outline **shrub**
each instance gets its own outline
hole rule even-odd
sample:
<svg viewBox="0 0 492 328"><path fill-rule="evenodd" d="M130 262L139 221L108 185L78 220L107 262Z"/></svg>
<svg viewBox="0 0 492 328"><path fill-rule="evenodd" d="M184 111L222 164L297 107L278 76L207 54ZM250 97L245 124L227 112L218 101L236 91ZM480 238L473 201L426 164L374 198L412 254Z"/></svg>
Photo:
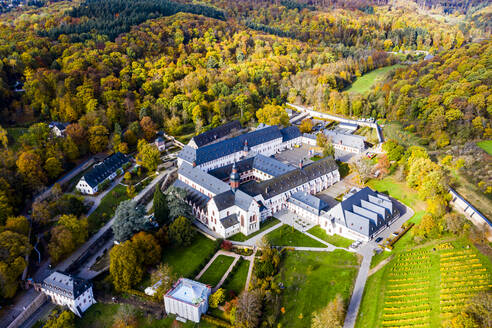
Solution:
<svg viewBox="0 0 492 328"><path fill-rule="evenodd" d="M230 241L226 240L225 240L223 241L222 242L220 247L224 250L229 251L231 251L232 247L232 243Z"/></svg>
<svg viewBox="0 0 492 328"><path fill-rule="evenodd" d="M209 304L211 308L217 308L219 304L223 303L225 300L225 293L224 289L220 288L217 291L211 295L209 299Z"/></svg>

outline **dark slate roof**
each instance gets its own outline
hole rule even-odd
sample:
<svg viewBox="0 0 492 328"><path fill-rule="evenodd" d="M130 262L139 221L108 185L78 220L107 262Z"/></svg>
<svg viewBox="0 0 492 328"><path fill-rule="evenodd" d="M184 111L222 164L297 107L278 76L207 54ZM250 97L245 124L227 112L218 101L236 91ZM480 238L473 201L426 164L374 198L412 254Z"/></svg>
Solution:
<svg viewBox="0 0 492 328"><path fill-rule="evenodd" d="M295 126L289 126L280 130L281 133L283 138L283 142L285 142L296 138L301 137L301 133L297 127Z"/></svg>
<svg viewBox="0 0 492 328"><path fill-rule="evenodd" d="M295 193L290 196L289 201L314 214L320 215L321 211L325 210L328 206L326 202L321 199L303 191L300 191Z"/></svg>
<svg viewBox="0 0 492 328"><path fill-rule="evenodd" d="M174 187L183 189L187 191L186 199L185 200L189 201L196 206L203 210L206 210L207 204L210 199L209 197L197 190L188 185L180 180L176 180L173 185Z"/></svg>
<svg viewBox="0 0 492 328"><path fill-rule="evenodd" d="M118 152L106 158L103 162L97 164L88 172L82 177L92 188L96 187L100 183L117 170L123 165L129 161L128 157L121 153L122 152Z"/></svg>
<svg viewBox="0 0 492 328"><path fill-rule="evenodd" d="M235 120L202 133L198 135L193 137L192 139L198 147L201 147L226 136L235 130L240 130L242 127L239 120Z"/></svg>
<svg viewBox="0 0 492 328"><path fill-rule="evenodd" d="M321 160L308 164L301 169L298 168L276 177L259 183L249 183L241 185L240 189L253 197L257 195L261 194L265 200L309 182L321 176L338 169L338 167L334 159L328 157Z"/></svg>
<svg viewBox="0 0 492 328"><path fill-rule="evenodd" d="M206 189L207 189L214 194L219 194L226 191L230 189L230 186L226 183L203 171L199 167L194 167L187 163L181 163L183 164L179 167L178 174L180 174Z"/></svg>
<svg viewBox="0 0 492 328"><path fill-rule="evenodd" d="M345 225L346 227L364 235L369 236L380 228L384 224L388 215L393 214L393 205L390 199L386 196L378 193L367 187L366 187L352 194L334 207L330 212L330 213L334 215L334 219L340 224Z"/></svg>
<svg viewBox="0 0 492 328"><path fill-rule="evenodd" d="M249 157L240 161L236 162L236 166L238 170L238 173L241 173L252 170L254 168L258 170L266 173L275 177L295 169L296 168L289 165L279 161L274 158L259 154L253 157ZM229 164L209 171L208 174L222 180L227 180L231 173L233 164Z"/></svg>
<svg viewBox="0 0 492 328"><path fill-rule="evenodd" d="M92 287L92 282L79 278L73 277L58 271L55 271L44 280L42 284L42 288L52 291L58 294L62 295L71 299L76 299L87 290Z"/></svg>
<svg viewBox="0 0 492 328"><path fill-rule="evenodd" d="M250 148L257 145L283 137L278 127L276 125L262 129L258 130L232 138L224 140L195 149L189 146L184 147L182 151L177 156L190 163L194 162L198 165L235 153L244 150L245 140Z"/></svg>
<svg viewBox="0 0 492 328"><path fill-rule="evenodd" d="M221 223L224 228L226 229L238 224L239 224L239 221L236 214L232 214L220 220Z"/></svg>
<svg viewBox="0 0 492 328"><path fill-rule="evenodd" d="M235 191L230 190L213 197L213 199L217 206L219 211L221 211L235 205L244 210L247 211L254 200L251 196L240 190Z"/></svg>
<svg viewBox="0 0 492 328"><path fill-rule="evenodd" d="M233 164L230 164L208 171L208 175L209 174L221 180L227 180L229 177L232 170L232 168ZM252 170L255 157L249 157L247 158L236 162L236 166L238 171L240 174L244 172Z"/></svg>

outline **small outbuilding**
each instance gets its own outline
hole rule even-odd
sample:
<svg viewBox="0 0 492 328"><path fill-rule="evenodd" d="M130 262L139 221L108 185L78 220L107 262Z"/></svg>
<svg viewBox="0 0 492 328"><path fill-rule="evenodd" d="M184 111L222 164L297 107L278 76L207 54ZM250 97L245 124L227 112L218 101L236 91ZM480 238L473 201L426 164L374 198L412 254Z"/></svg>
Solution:
<svg viewBox="0 0 492 328"><path fill-rule="evenodd" d="M199 282L184 278L180 278L166 294L164 298L165 309L168 314L174 314L179 317L188 320L198 323L200 321L201 315L207 312L208 308L208 299L211 293L211 286Z"/></svg>

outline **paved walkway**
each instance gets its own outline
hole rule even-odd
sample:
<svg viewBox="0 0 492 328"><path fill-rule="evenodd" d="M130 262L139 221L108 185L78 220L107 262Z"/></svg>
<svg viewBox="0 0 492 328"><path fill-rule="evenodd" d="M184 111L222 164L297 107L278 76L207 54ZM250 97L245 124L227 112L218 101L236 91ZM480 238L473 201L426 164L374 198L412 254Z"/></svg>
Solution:
<svg viewBox="0 0 492 328"><path fill-rule="evenodd" d="M254 246L253 253L249 258L250 258L250 263L248 271L248 273L245 285L245 290L246 292L249 288L250 283L253 271L253 268L255 263L255 259L257 251L257 248L255 247Z"/></svg>
<svg viewBox="0 0 492 328"><path fill-rule="evenodd" d="M389 227L381 231L370 241L362 245L356 252L363 256L363 260L358 274L344 323L344 328L353 328L355 324L362 299L363 293L369 272L374 250L378 245L374 240L375 238L380 237L384 239L390 236L394 232L401 228L402 224L404 223L414 215L414 211L410 208L399 202L396 202L395 205L401 214L399 218L392 223Z"/></svg>
<svg viewBox="0 0 492 328"><path fill-rule="evenodd" d="M230 273L238 261L241 256L235 256L235 258L226 272L222 277L218 284L212 289L212 293L213 293L219 289L227 278Z"/></svg>
<svg viewBox="0 0 492 328"><path fill-rule="evenodd" d="M264 236L283 225L283 222L281 222L276 225L267 229L247 240L243 242L233 241L230 242L234 245L243 246L256 246L257 242L259 242L263 237Z"/></svg>
<svg viewBox="0 0 492 328"><path fill-rule="evenodd" d="M232 257L235 257L235 261L236 260L242 255L239 255L235 253L222 250L218 250L205 266L199 273L195 278L194 280L199 280L201 277L207 270L210 266L215 260L219 255L224 255Z"/></svg>

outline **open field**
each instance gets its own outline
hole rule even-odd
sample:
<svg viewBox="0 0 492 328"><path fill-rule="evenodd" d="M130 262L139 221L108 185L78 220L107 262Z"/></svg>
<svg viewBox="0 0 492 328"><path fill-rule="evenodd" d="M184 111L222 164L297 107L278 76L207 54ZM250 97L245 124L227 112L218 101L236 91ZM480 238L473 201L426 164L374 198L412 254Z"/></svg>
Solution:
<svg viewBox="0 0 492 328"><path fill-rule="evenodd" d="M397 68L404 66L398 64L396 65L388 66L376 69L357 78L346 91L356 93L364 93L370 90L372 86L378 82L382 82L385 78L388 73Z"/></svg>
<svg viewBox="0 0 492 328"><path fill-rule="evenodd" d="M260 223L260 229L257 231L247 236L241 233L238 233L226 239L234 241L243 242L251 238L269 228L274 226L280 222L280 220L279 220L274 217L269 217L264 221Z"/></svg>
<svg viewBox="0 0 492 328"><path fill-rule="evenodd" d="M378 137L376 129L369 127L365 126L358 127L360 128L356 130L354 134L357 135L364 136L366 139L366 141L372 144L377 144L379 140Z"/></svg>
<svg viewBox="0 0 492 328"><path fill-rule="evenodd" d="M385 122L383 128L383 134L386 140L392 139L403 145L407 147L419 144L419 137L412 133L404 130L403 125L399 122Z"/></svg>
<svg viewBox="0 0 492 328"><path fill-rule="evenodd" d="M484 141L481 141L477 143L478 146L484 150L490 155L492 155L492 140L488 140Z"/></svg>
<svg viewBox="0 0 492 328"><path fill-rule="evenodd" d="M342 247L346 248L350 246L353 242L353 240L337 235L336 234L332 236L329 235L318 225L308 230L307 232L333 245L338 247Z"/></svg>
<svg viewBox="0 0 492 328"><path fill-rule="evenodd" d="M368 279L365 290L356 326L358 328L365 328L409 325L416 327L439 327L442 320L447 319L460 309L464 302L478 291L488 289L492 281L492 265L490 260L464 239L456 239L452 241L439 240L398 253L393 259Z"/></svg>
<svg viewBox="0 0 492 328"><path fill-rule="evenodd" d="M316 247L325 248L325 245L311 238L290 226L284 224L279 228L267 234L266 237L271 244L275 246L288 246L311 247Z"/></svg>
<svg viewBox="0 0 492 328"><path fill-rule="evenodd" d="M217 285L222 277L226 272L234 260L234 257L223 255L218 255L210 266L199 279L200 282L213 286Z"/></svg>
<svg viewBox="0 0 492 328"><path fill-rule="evenodd" d="M173 271L177 277L184 277L194 279L191 276L202 264L205 260L209 259L212 254L215 253L216 247L215 242L207 238L198 232L192 245L187 247L172 247L169 249L163 251L163 257L162 262L166 263L172 267Z"/></svg>
<svg viewBox="0 0 492 328"><path fill-rule="evenodd" d="M341 295L347 306L358 269L358 260L356 255L342 250L336 250L332 252L315 252L287 251L284 256L278 276L285 286L281 298L282 305L285 309L285 313L280 315L280 324L284 327L300 328L311 327L311 317L312 313L326 306L337 294Z"/></svg>
<svg viewBox="0 0 492 328"><path fill-rule="evenodd" d="M233 291L238 296L244 289L247 277L250 261L244 260L239 260L236 266L238 266L235 271L230 278L222 287L227 291Z"/></svg>

